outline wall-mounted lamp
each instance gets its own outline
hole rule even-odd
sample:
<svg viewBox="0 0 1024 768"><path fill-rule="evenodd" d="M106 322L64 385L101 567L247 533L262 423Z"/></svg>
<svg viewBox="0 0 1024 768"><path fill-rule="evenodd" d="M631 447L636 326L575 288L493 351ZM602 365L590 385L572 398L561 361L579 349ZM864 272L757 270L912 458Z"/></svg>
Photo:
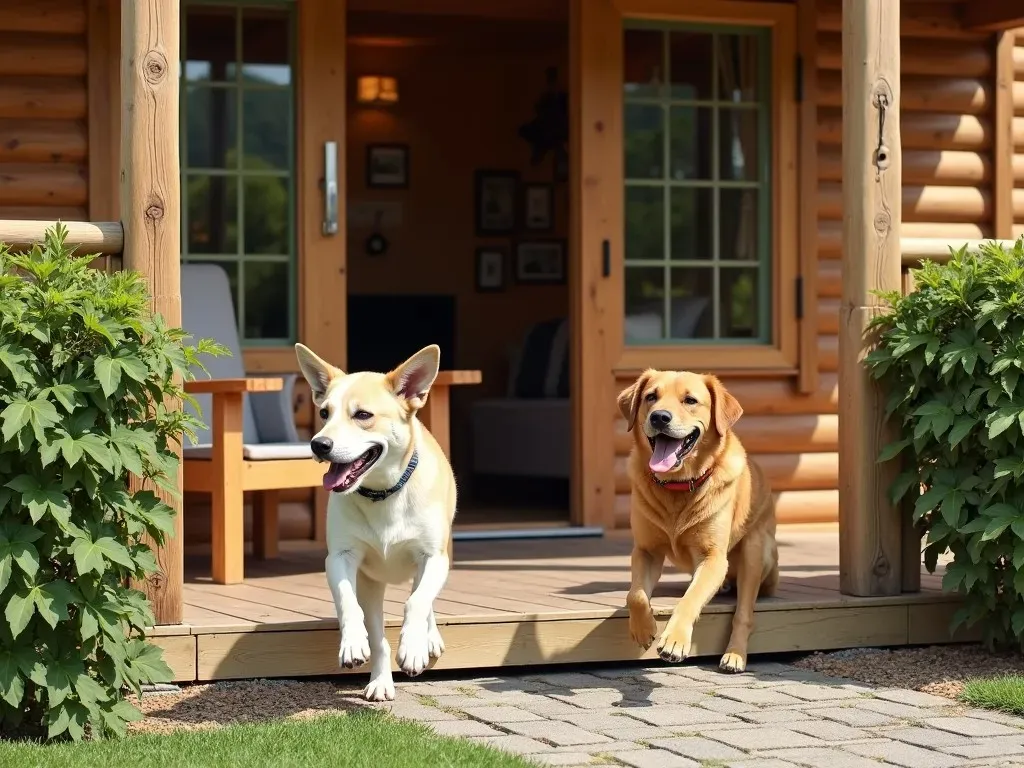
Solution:
<svg viewBox="0 0 1024 768"><path fill-rule="evenodd" d="M396 104L399 99L398 87L396 78L384 76L359 76L357 83L357 102L360 104L381 106Z"/></svg>

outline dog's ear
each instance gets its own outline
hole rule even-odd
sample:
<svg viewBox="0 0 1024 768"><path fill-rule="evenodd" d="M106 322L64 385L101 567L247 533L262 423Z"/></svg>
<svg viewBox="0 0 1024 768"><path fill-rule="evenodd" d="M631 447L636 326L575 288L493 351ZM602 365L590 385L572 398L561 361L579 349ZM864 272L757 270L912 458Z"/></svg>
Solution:
<svg viewBox="0 0 1024 768"><path fill-rule="evenodd" d="M617 404L621 414L627 423L627 431L632 431L636 422L643 392L653 375L652 371L648 370L643 373L634 383L622 391L617 398Z"/></svg>
<svg viewBox="0 0 1024 768"><path fill-rule="evenodd" d="M415 411L425 406L429 390L438 374L440 362L440 347L434 344L423 348L399 366L387 374L387 379L394 393L405 400Z"/></svg>
<svg viewBox="0 0 1024 768"><path fill-rule="evenodd" d="M716 430L720 436L725 436L733 427L742 415L744 411L737 399L731 395L716 376L705 376L705 382L712 396L712 416Z"/></svg>
<svg viewBox="0 0 1024 768"><path fill-rule="evenodd" d="M323 360L302 343L295 343L295 350L301 372L311 387L313 401L317 406L321 405L329 385L335 379L345 375L344 372Z"/></svg>

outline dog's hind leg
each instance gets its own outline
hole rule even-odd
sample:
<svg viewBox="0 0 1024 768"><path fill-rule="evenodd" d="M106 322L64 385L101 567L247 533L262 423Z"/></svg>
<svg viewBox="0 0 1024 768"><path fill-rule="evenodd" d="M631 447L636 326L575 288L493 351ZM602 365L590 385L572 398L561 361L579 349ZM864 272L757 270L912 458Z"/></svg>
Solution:
<svg viewBox="0 0 1024 768"><path fill-rule="evenodd" d="M732 630L726 651L720 661L720 669L730 672L743 672L746 667L749 636L753 628L755 604L764 575L764 550L762 537L751 537L742 542L736 569L736 607L732 624Z"/></svg>
<svg viewBox="0 0 1024 768"><path fill-rule="evenodd" d="M370 680L364 691L364 697L370 701L395 700L395 691L390 660L391 649L385 635L384 601L386 585L368 578L360 572L358 579L357 592L358 601L363 612L370 645Z"/></svg>

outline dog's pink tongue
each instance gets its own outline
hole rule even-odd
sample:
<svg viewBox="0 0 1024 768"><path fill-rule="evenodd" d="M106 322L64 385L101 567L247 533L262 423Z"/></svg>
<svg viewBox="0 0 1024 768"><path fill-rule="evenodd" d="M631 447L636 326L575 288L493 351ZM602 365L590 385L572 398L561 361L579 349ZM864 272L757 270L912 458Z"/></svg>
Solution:
<svg viewBox="0 0 1024 768"><path fill-rule="evenodd" d="M323 483L325 490L332 491L342 485L349 469L351 465L332 463L328 471L324 476Z"/></svg>
<svg viewBox="0 0 1024 768"><path fill-rule="evenodd" d="M673 439L660 434L655 440L652 457L649 462L649 468L655 472L666 472L674 469L677 461L676 452L682 444L681 440Z"/></svg>

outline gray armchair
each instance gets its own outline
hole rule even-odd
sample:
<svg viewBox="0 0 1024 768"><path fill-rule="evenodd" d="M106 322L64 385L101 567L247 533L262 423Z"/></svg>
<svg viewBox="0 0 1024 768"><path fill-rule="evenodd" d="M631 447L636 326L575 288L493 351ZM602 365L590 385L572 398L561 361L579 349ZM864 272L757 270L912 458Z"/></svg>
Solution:
<svg viewBox="0 0 1024 768"><path fill-rule="evenodd" d="M308 442L300 439L295 427L292 403L297 373L246 376L226 271L214 264L185 264L181 265L182 327L195 338L212 338L230 349L231 356L203 359L211 378L198 371L196 380L185 385L199 405L204 428L196 430L196 444L186 438L183 448L184 490L211 493L212 535L212 576L216 583L237 583L243 580L244 566L243 513L245 491L254 491L253 551L257 557L276 557L278 541L278 490L320 486L324 469L314 462ZM185 403L185 410L197 416L191 404Z"/></svg>

